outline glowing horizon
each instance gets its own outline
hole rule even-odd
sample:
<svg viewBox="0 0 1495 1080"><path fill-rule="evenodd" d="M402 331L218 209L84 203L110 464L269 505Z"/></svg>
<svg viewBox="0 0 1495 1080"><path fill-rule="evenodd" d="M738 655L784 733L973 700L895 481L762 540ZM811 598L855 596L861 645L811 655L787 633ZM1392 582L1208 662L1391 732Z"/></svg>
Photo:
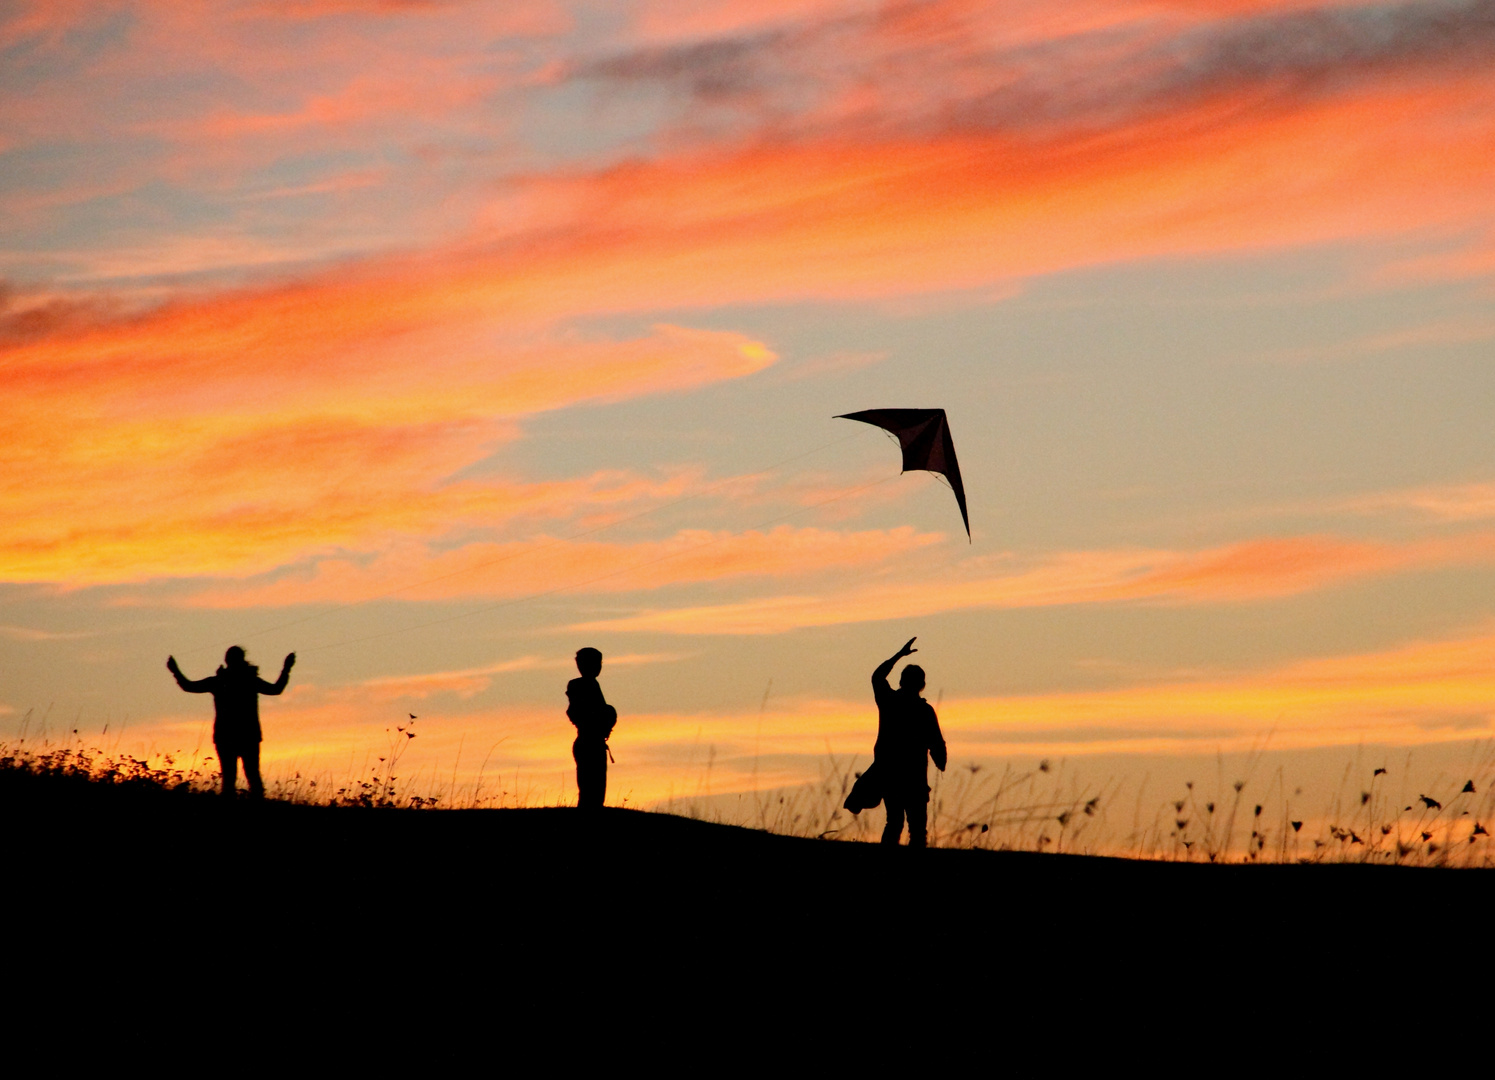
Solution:
<svg viewBox="0 0 1495 1080"><path fill-rule="evenodd" d="M653 801L694 782L702 740L736 763L773 757L758 786L814 777L816 755L871 753L870 670L915 633L956 754L980 763L1039 754L1165 760L1246 751L1268 735L1284 755L1366 743L1413 748L1495 738L1489 586L1495 575L1495 367L1495 0L1138 0L974 5L957 0L579 4L361 0L21 3L0 14L0 383L12 405L0 419L0 738L49 708L93 732L124 720L142 752L198 737L207 705L181 696L161 666L169 653L200 677L237 641L268 667L294 649L302 659L286 697L264 702L266 760L276 769L375 751L391 718L421 714L413 768L467 776L466 742L497 743L491 766L549 792L570 758L561 692L577 645L604 651L603 687L621 712L614 790ZM966 477L971 543L947 490L922 475L902 476L885 438L830 418L859 408L945 407Z"/></svg>

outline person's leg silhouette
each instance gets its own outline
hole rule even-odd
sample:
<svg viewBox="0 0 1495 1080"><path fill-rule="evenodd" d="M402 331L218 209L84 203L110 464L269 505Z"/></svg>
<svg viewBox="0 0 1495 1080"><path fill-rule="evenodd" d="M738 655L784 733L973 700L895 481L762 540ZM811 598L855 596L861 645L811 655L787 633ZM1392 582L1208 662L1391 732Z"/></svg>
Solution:
<svg viewBox="0 0 1495 1080"><path fill-rule="evenodd" d="M927 823L928 805L927 801L916 796L910 799L907 804L906 813L908 821L909 835L908 847L923 848L927 846Z"/></svg>
<svg viewBox="0 0 1495 1080"><path fill-rule="evenodd" d="M573 754L577 768L578 806L584 808L599 808L604 806L607 776L607 751L605 743L599 741L592 743L577 740L573 745Z"/></svg>
<svg viewBox="0 0 1495 1080"><path fill-rule="evenodd" d="M885 795L884 802L887 812L887 820L881 838L881 843L895 846L899 843L903 829L905 811L905 807L897 795Z"/></svg>
<svg viewBox="0 0 1495 1080"><path fill-rule="evenodd" d="M215 744L215 748L220 762L222 781L222 794L227 797L232 797L235 793L239 755L236 750L228 746Z"/></svg>
<svg viewBox="0 0 1495 1080"><path fill-rule="evenodd" d="M243 766L249 785L249 791L251 798L261 799L264 794L264 788L261 776L259 763L260 747L258 742L244 748L242 754Z"/></svg>

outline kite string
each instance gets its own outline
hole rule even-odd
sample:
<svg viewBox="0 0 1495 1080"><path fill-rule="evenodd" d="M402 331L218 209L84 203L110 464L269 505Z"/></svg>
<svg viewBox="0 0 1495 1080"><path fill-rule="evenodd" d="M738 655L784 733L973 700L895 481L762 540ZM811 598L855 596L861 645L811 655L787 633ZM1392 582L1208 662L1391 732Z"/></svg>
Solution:
<svg viewBox="0 0 1495 1080"><path fill-rule="evenodd" d="M712 546L736 534L722 533L709 540L601 575L488 605L428 622L313 647L305 652L313 653L384 638L448 623L604 581ZM773 517L749 527L746 531L752 531L799 515L822 506L842 500L900 478L897 474L845 491L826 499L803 506L791 512Z"/></svg>
<svg viewBox="0 0 1495 1080"><path fill-rule="evenodd" d="M685 496L591 528L573 533L443 574L426 578L380 593L334 605L321 611L262 628L242 636L245 641L271 633L340 613L418 588L477 571L619 526L705 496L728 485L744 482L777 470L788 464L819 453L852 439L860 437L860 433L854 433L791 456L751 473L726 478ZM206 651L204 647L193 652Z"/></svg>

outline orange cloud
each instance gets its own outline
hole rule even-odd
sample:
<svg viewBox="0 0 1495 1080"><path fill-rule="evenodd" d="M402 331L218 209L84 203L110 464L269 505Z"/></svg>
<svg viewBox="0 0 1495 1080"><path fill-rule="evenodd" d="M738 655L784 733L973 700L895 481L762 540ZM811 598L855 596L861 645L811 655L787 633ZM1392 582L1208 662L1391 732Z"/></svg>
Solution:
<svg viewBox="0 0 1495 1080"><path fill-rule="evenodd" d="M20 0L5 14L0 16L0 47L8 48L29 40L39 41L44 48L55 48L66 34L92 21L114 13L125 4L102 2L98 0Z"/></svg>
<svg viewBox="0 0 1495 1080"><path fill-rule="evenodd" d="M1495 483L1470 483L1432 486L1380 493L1348 501L1336 508L1359 513L1396 513L1411 514L1450 523L1495 519Z"/></svg>
<svg viewBox="0 0 1495 1080"><path fill-rule="evenodd" d="M1357 578L1458 563L1487 563L1495 559L1495 534L1480 534L1458 539L1399 545L1312 537L1258 540L1195 552L1131 550L1076 552L1044 557L1029 569L999 572L1013 561L1010 556L969 561L954 574L932 581L870 585L821 595L779 595L714 606L648 610L633 616L581 623L573 630L662 632L686 634L775 634L801 628L914 617L948 611L1039 607L1141 601L1178 604L1257 601L1300 594Z"/></svg>
<svg viewBox="0 0 1495 1080"><path fill-rule="evenodd" d="M1246 250L1488 225L1492 191L1485 126L1495 83L1479 65L1466 63L1434 12L1420 18L1409 4L1390 31L1369 17L1341 27L1328 17L1281 24L1218 18L1220 41L1203 34L1174 41L1155 26L1158 5L1128 6L1136 52L1104 57L1126 83L1124 92L1091 87L1073 103L1014 59L990 62L986 38L966 25L972 5L893 6L842 43L873 70L843 91L872 94L864 103L842 101L839 83L825 90L827 114L798 116L788 130L727 134L715 143L594 174L538 171L490 208L491 228L464 251L393 265L363 276L355 293L378 305L434 304L427 293L524 317L787 297L859 296L958 288L1108 260ZM381 110L388 95L460 105L468 80L433 63L430 86L415 94L356 78L298 97L293 107L237 113L252 128ZM629 79L666 79L713 62L710 51L614 62ZM306 299L334 314L359 299L324 280ZM1319 36L1298 49L1242 49L1306 25ZM924 100L952 68L962 76L955 99ZM730 39L738 52L792 47L748 38ZM187 125L219 122L199 111L178 118ZM1171 46L1190 62L1163 63ZM911 97L932 114L907 114ZM901 73L895 86L878 82L886 72ZM1043 10L1025 7L1021 19L1040 19ZM1055 43L1080 36L1054 28ZM527 233L516 220L544 226Z"/></svg>
<svg viewBox="0 0 1495 1080"><path fill-rule="evenodd" d="M566 252L528 247L539 290L523 304L528 311L552 310L557 299L585 295L598 309L637 310L661 303L702 306L748 300L870 297L962 288L1114 260L1249 251L1449 229L1485 218L1495 197L1486 144L1459 131L1458 124L1495 107L1495 79L1469 76L1414 90L1390 89L1269 109L1229 95L1107 131L1076 134L1057 144L993 130L872 139L831 135L800 141L764 141L744 150L696 152L585 176L539 178L494 211L495 222L525 215L568 232ZM510 291L487 280L482 254L462 256L461 284L506 303ZM588 220L608 222L605 236L574 225Z"/></svg>
<svg viewBox="0 0 1495 1080"><path fill-rule="evenodd" d="M947 702L941 718L968 755L1198 752L1202 743L1227 752L1253 749L1270 733L1272 747L1279 750L1375 743L1405 746L1489 738L1495 730L1495 635L1438 642L1419 642L1379 653L1309 660L1233 678L1126 687L1115 690Z"/></svg>
<svg viewBox="0 0 1495 1080"><path fill-rule="evenodd" d="M17 82L0 101L0 129L20 147L48 146L49 165L8 170L6 207L36 205L52 189L104 188L124 196L82 228L66 207L37 217L24 232L39 258L22 272L33 278L65 235L93 248L66 262L59 276L98 277L89 254L145 249L163 234L256 238L269 248L292 236L324 258L431 242L468 216L464 200L489 184L487 177L456 192L445 170L431 168L433 154L466 154L477 144L503 139L503 121L520 110L494 107L494 98L523 84L543 58L530 55L572 24L568 12L548 0L509 4L268 3L198 0L24 0L12 14L0 14L0 43L8 47ZM350 163L356 167L391 166L400 173L399 191L370 192L361 200L318 200L298 214L239 206L234 197L248 187L295 186ZM140 214L141 204L165 189L172 212Z"/></svg>
<svg viewBox="0 0 1495 1080"><path fill-rule="evenodd" d="M566 403L691 385L756 370L772 357L746 340L667 329L644 341L611 345L561 344L527 350L490 340L498 325L535 327L576 313L788 297L865 295L954 287L1107 259L1308 242L1449 224L1492 204L1487 148L1445 121L1495 102L1491 80L1471 75L1411 92L1393 89L1286 110L1245 111L1229 99L1053 148L998 134L958 134L923 140L763 145L750 150L623 167L595 176L536 183L531 197L570 209L551 218L573 225L425 259L389 260L292 286L232 294L31 340L3 353L7 391L34 404L2 421L7 470L0 500L13 520L4 570L12 580L54 579L77 553L81 567L135 563L138 555L110 553L119 523L71 547L56 538L74 529L54 504L89 505L139 489L147 506L168 491L187 502L176 475L193 470L194 450L220 446L229 462L265 452L325 477L356 471L393 444L396 466L424 440L440 448L439 467L474 459L492 414L513 416ZM182 553L174 551L134 572L167 573ZM275 562L207 559L197 564L262 569ZM77 433L103 416L111 422L86 442ZM111 471L103 460L111 455L132 467Z"/></svg>
<svg viewBox="0 0 1495 1080"><path fill-rule="evenodd" d="M962 99L927 103L936 116L904 115L901 95L871 79L876 97L864 107L833 103L829 119L800 118L806 129L760 132L597 173L538 172L492 204L488 228L460 251L440 250L433 259L387 262L356 277L319 280L278 302L286 324L302 328L313 310L340 322L384 310L393 334L416 309L460 318L473 310L540 322L595 310L633 310L781 298L861 296L960 288L1117 259L1249 250L1488 225L1492 188L1484 121L1495 99L1495 79L1454 55L1439 69L1441 38L1408 13L1389 37L1358 25L1299 50L1267 50L1245 67L1226 36L1191 65L1158 66L1170 40L1139 28L1141 53L1108 60L1137 85L1115 109L1101 91L1062 108L1057 118L1027 99L1001 104L1011 79L1032 73L983 63L983 37L964 25L970 4L891 8L850 39L872 65L904 35L926 42L913 52L889 54L889 67L922 88L945 84L927 68L952 50L969 82ZM338 117L389 95L459 101L466 81L436 66L429 77L441 85L414 95L352 79L279 112L243 112L275 127L287 118ZM628 77L655 79L711 61L711 52L638 60ZM1291 93L1296 84L1324 85L1342 67L1337 92ZM1143 29L1155 4L1128 9ZM1045 85L1021 91L1047 102ZM217 123L195 112L183 124ZM1253 43L1277 24L1251 29Z"/></svg>
<svg viewBox="0 0 1495 1080"><path fill-rule="evenodd" d="M189 143L242 139L274 139L284 148L284 140L309 131L320 137L351 144L360 126L371 124L387 127L397 120L411 118L431 120L473 107L498 90L505 82L498 76L457 81L444 66L418 75L406 66L396 72L360 75L328 92L309 94L292 109L252 112L221 109L203 116L142 123L141 131Z"/></svg>
<svg viewBox="0 0 1495 1080"><path fill-rule="evenodd" d="M963 1L883 5L776 30L618 54L578 70L612 89L643 85L682 97L689 152L579 182L575 196L612 221L649 220L662 244L676 228L731 248L746 278L761 265L775 275L736 284L767 296L839 296L954 288L1109 260L1249 250L1488 225L1492 190L1485 125L1495 92L1486 62L1491 44L1487 4L1325 5L1288 4L982 5ZM713 127L701 114L723 110L739 119ZM1107 22L1125 23L1125 34L1089 33ZM794 252L793 264L751 254ZM1035 58L1030 34L1048 50Z"/></svg>
<svg viewBox="0 0 1495 1080"><path fill-rule="evenodd" d="M441 14L455 8L476 6L468 0L259 0L246 6L248 16L264 18L280 18L301 21L349 14L365 16L428 16ZM522 14L522 8L513 14ZM536 5L542 11L544 5Z"/></svg>
<svg viewBox="0 0 1495 1080"><path fill-rule="evenodd" d="M865 6L843 0L768 0L750 5L730 2L701 3L696 0L648 0L638 5L633 15L633 29L641 38L651 41L671 41L712 38L749 31L758 31L777 25L800 23L810 18L823 18Z"/></svg>
<svg viewBox="0 0 1495 1080"><path fill-rule="evenodd" d="M306 311L308 334L276 322L283 309L239 297L225 307L171 309L132 321L29 341L0 354L7 390L28 405L0 418L0 580L84 584L197 574L261 572L320 550L370 547L393 535L430 535L463 523L496 524L515 513L569 514L580 500L637 498L645 489L622 490L617 476L538 485L449 481L452 473L484 456L524 415L565 405L683 389L760 370L775 358L766 348L738 335L660 327L649 337L624 342L478 343L437 334L416 343L409 335L383 339L382 324L317 324Z"/></svg>
<svg viewBox="0 0 1495 1080"><path fill-rule="evenodd" d="M126 318L86 305L50 323L0 342L0 374L9 397L27 404L0 417L0 580L97 582L180 573L254 573L383 532L430 535L444 479L512 432L512 420L543 409L697 386L759 370L774 359L764 346L733 335L664 328L633 342L583 342L555 329L577 316L787 299L882 296L968 287L1113 260L1205 254L1417 233L1454 233L1487 221L1495 198L1487 118L1495 104L1495 77L1469 59L1486 38L1457 34L1413 4L1381 38L1367 16L1305 49L1258 55L1224 47L1299 23L1224 23L1196 78L1150 49L1168 30L1133 27L1139 43L1114 63L1137 93L1110 112L1084 96L1056 100L1054 116L1001 99L1003 66L981 65L981 36L962 29L980 4L891 7L851 34L860 59L901 58L900 77L926 87L931 56L961 59L960 100L914 101L906 111L882 82L860 106L838 82L784 127L710 142L665 139L659 159L562 174L542 169L494 198L487 226L425 254L371 259L287 284L188 298ZM296 247L293 238L181 252L142 269L281 259ZM607 77L661 80L702 66L700 54L618 59ZM346 80L322 94L298 91L282 114L301 116L309 103L383 92ZM139 34L218 23L192 5L177 5ZM441 33L435 18L418 20L420 33ZM220 31L209 50L237 48Z"/></svg>
<svg viewBox="0 0 1495 1080"><path fill-rule="evenodd" d="M997 5L945 2L772 7L744 16L737 5L643 5L635 20L646 40L676 31L700 41L569 62L573 80L649 85L677 102L693 135L663 132L659 160L569 179L526 156L533 175L523 197L496 199L493 231L465 253L465 266L386 267L406 299L430 286L457 296L479 290L498 307L540 311L661 307L768 297L844 296L955 288L1106 260L1268 247L1490 224L1487 116L1491 107L1488 3L1150 2ZM388 140L412 154L428 153L434 116L492 138L494 77L529 86L535 64L496 65L472 44L551 35L570 21L551 5L424 5L421 18L375 18L409 6L350 2L318 5L266 3L253 12L210 4L136 5L128 45L101 70L131 87L148 87L161 72L229 71L240 90L138 109L184 141L165 168L175 179L197 176L230 133L267 138L236 170L291 152L308 131L384 158ZM117 139L119 125L94 106L98 91L59 80L39 94L13 94L3 108L37 138L56 138L60 111L95 138ZM501 163L453 199L515 186L515 155L495 153ZM14 22L17 35L58 22L35 4ZM516 204L555 230L526 235L514 226ZM697 114L728 99L732 118L714 126ZM595 130L600 160L617 160L609 133ZM439 248L454 219L421 239ZM549 100L539 91L522 105L543 114ZM317 301L338 308L337 290L318 289ZM156 174L120 165L142 185ZM213 176L215 192L243 179ZM381 121L378 139L362 128L370 118Z"/></svg>
<svg viewBox="0 0 1495 1080"><path fill-rule="evenodd" d="M572 657L543 657L531 655L491 665L459 670L434 672L410 675L381 677L365 681L361 686L374 692L377 700L424 699L436 694L449 693L466 700L487 689L491 685L493 676L520 671L543 670L573 670L575 661ZM610 655L606 659L607 669L678 661L687 658L687 654L655 653Z"/></svg>
<svg viewBox="0 0 1495 1080"><path fill-rule="evenodd" d="M363 563L345 559L322 559L305 574L287 574L270 583L215 587L192 595L186 603L208 607L284 606L309 603L356 602L398 587L401 600L425 601L467 597L515 597L576 587L591 593L627 592L747 576L796 577L874 565L902 553L942 542L943 534L919 533L910 528L850 532L782 526L770 530L739 533L688 529L663 540L623 544L539 537L511 543L475 543L435 556L420 546L392 552Z"/></svg>

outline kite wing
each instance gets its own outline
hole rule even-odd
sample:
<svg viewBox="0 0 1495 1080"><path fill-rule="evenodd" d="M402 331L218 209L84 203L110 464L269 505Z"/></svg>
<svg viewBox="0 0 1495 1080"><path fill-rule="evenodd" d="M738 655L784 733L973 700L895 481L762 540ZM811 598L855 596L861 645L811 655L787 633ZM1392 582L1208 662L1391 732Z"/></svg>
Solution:
<svg viewBox="0 0 1495 1080"><path fill-rule="evenodd" d="M836 417L862 422L887 430L898 438L902 449L903 471L924 470L942 474L948 479L959 507L969 538L970 533L965 494L944 409L871 409Z"/></svg>

